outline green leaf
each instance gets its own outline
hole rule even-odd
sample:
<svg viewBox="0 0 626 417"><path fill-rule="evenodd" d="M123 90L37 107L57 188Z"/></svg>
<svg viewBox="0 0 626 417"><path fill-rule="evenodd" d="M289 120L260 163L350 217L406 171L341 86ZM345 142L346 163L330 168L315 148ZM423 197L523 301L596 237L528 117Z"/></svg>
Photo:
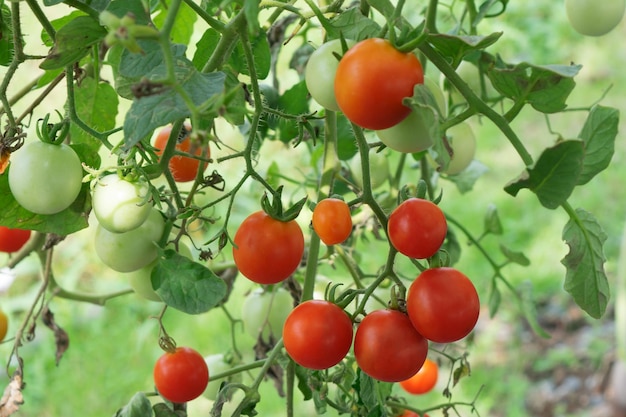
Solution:
<svg viewBox="0 0 626 417"><path fill-rule="evenodd" d="M150 14L150 10L146 10L144 7L143 0L112 0L105 9L120 18L129 15L134 16L136 24L145 25L151 22Z"/></svg>
<svg viewBox="0 0 626 417"><path fill-rule="evenodd" d="M531 262L522 252L514 251L505 246L500 244L499 248L502 254L506 257L508 261L518 264L522 266L529 266Z"/></svg>
<svg viewBox="0 0 626 417"><path fill-rule="evenodd" d="M573 78L581 69L581 65L547 65L543 66L535 65L524 62L515 65L507 64L499 57L495 57L483 52L481 59L493 67L487 74L493 86L503 95L517 102L526 102L538 111L545 113L553 113L561 111L566 108L566 100L575 86Z"/></svg>
<svg viewBox="0 0 626 417"><path fill-rule="evenodd" d="M306 113L309 109L308 102L308 90L304 81L304 79L291 87L280 96L278 106L283 112L294 115L298 115ZM287 142L296 138L299 134L297 123L295 120L281 118L279 122L279 139L284 142Z"/></svg>
<svg viewBox="0 0 626 417"><path fill-rule="evenodd" d="M592 317L597 319L601 318L605 311L610 297L610 289L604 267L605 258L602 246L608 237L593 215L582 209L577 209L570 213L570 219L563 229L563 238L569 247L569 253L560 261L566 268L566 276L564 284L564 288L573 298L576 303Z"/></svg>
<svg viewBox="0 0 626 417"><path fill-rule="evenodd" d="M538 321L536 308L534 300L532 283L530 281L526 281L520 288L521 305L522 311L531 329L539 336L545 338L550 338L550 336L541 326Z"/></svg>
<svg viewBox="0 0 626 417"><path fill-rule="evenodd" d="M201 71L204 66L212 55L220 39L221 35L218 31L212 28L207 29L196 43L195 53L191 61L198 71Z"/></svg>
<svg viewBox="0 0 626 417"><path fill-rule="evenodd" d="M498 213L497 208L494 204L489 204L486 211L484 219L484 234L488 234L501 235L503 230L499 217Z"/></svg>
<svg viewBox="0 0 626 417"><path fill-rule="evenodd" d="M582 171L578 180L578 185L582 185L591 180L594 176L608 167L614 153L614 149L615 139L618 133L619 119L619 110L609 107L605 107L597 105L592 108L579 135L585 146L585 154Z"/></svg>
<svg viewBox="0 0 626 417"><path fill-rule="evenodd" d="M493 44L502 36L502 32L497 32L484 36L461 36L446 34L430 34L427 41L443 55L451 60L454 67L458 65L464 56L474 51L482 50Z"/></svg>
<svg viewBox="0 0 626 417"><path fill-rule="evenodd" d="M13 32L11 22L11 13L9 7L4 4L0 8L0 65L7 66L11 63L14 53Z"/></svg>
<svg viewBox="0 0 626 417"><path fill-rule="evenodd" d="M324 26L327 32L327 36L328 40L337 39L342 36L346 39L352 39L356 41L378 36L382 28L374 21L363 15L358 8L352 8L338 15L331 19L328 25Z"/></svg>
<svg viewBox="0 0 626 417"><path fill-rule="evenodd" d="M74 11L70 13L57 19L51 20L50 23L55 30L59 30L73 20L80 16L85 16L85 13L78 11ZM50 47L50 48L54 46L54 39L51 38L47 31L41 29L41 39L45 46Z"/></svg>
<svg viewBox="0 0 626 417"><path fill-rule="evenodd" d="M108 83L102 82L98 83L95 79L89 77L82 80L81 84L74 89L74 97L77 114L82 121L95 130L99 132L103 132L115 128L116 119L118 108L118 97L113 87ZM96 153L102 144L99 140L89 134L72 122L70 126L70 133L73 143L82 143L89 146L91 152Z"/></svg>
<svg viewBox="0 0 626 417"><path fill-rule="evenodd" d="M206 312L220 303L226 295L227 289L225 282L206 267L183 256L171 249L166 249L162 254L159 261L152 271L151 278L152 285L156 292L167 305L189 314L200 314Z"/></svg>
<svg viewBox="0 0 626 417"><path fill-rule="evenodd" d="M448 258L449 265L453 265L460 261L462 250L461 245L456 234L453 229L449 228L448 229L446 234L446 238L440 250L445 250L447 254Z"/></svg>
<svg viewBox="0 0 626 417"><path fill-rule="evenodd" d="M154 417L187 417L187 413L183 410L179 409L175 410L172 409L172 405L162 402L153 405Z"/></svg>
<svg viewBox="0 0 626 417"><path fill-rule="evenodd" d="M488 172L488 167L476 160L473 160L468 167L459 174L451 175L447 176L446 179L454 183L459 191L464 194L472 190L474 186L478 180L481 176Z"/></svg>
<svg viewBox="0 0 626 417"><path fill-rule="evenodd" d="M505 191L514 196L523 188L527 188L534 192L543 206L549 209L553 209L561 205L568 199L577 183L583 165L584 151L583 142L578 140L561 141L553 147L545 149L533 167L526 170L521 177L505 186Z"/></svg>
<svg viewBox="0 0 626 417"><path fill-rule="evenodd" d="M6 173L0 176L0 218L0 225L19 228L27 229L44 233L52 233L62 236L68 235L88 227L88 213L91 207L91 195L89 183L84 183L76 200L66 209L58 213L47 215L35 214L23 208L13 197L8 182L8 176ZM97 169L100 165L100 159L97 153L93 153L83 144L70 145L77 153L82 162Z"/></svg>
<svg viewBox="0 0 626 417"><path fill-rule="evenodd" d="M170 39L172 43L188 44L194 32L194 26L198 16L194 10L184 2L182 2L176 15L175 22L170 33ZM167 17L169 8L165 7L162 7L159 13L154 17L153 22L157 28L161 28Z"/></svg>
<svg viewBox="0 0 626 417"><path fill-rule="evenodd" d="M56 35L55 44L48 56L44 59L40 65L41 69L48 70L61 68L78 61L89 53L92 46L101 41L108 32L95 20L88 16L78 16L58 30Z"/></svg>
<svg viewBox="0 0 626 417"><path fill-rule="evenodd" d="M491 291L489 295L488 304L489 311L490 317L494 317L498 310L501 303L501 295L500 291L497 286L495 280L492 281Z"/></svg>
<svg viewBox="0 0 626 417"><path fill-rule="evenodd" d="M146 394L142 392L138 392L133 396L128 404L127 404L115 414L115 417L149 417L153 416L152 405Z"/></svg>
<svg viewBox="0 0 626 417"><path fill-rule="evenodd" d="M255 36L250 38L251 47L252 47L253 58L256 74L258 79L265 79L269 74L271 66L271 53L267 35L264 31L259 30ZM238 72L244 75L250 75L250 74L241 43L238 43L234 53L231 56L229 61Z"/></svg>

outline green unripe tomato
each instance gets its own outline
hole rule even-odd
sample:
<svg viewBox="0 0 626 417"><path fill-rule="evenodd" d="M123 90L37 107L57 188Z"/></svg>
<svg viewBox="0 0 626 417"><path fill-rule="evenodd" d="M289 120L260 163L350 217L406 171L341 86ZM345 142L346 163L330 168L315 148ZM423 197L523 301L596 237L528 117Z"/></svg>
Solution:
<svg viewBox="0 0 626 417"><path fill-rule="evenodd" d="M9 188L16 201L24 208L36 214L48 215L58 213L69 207L76 199L81 191L83 171L80 159L76 153L70 146L63 144L51 144L40 141L28 143L12 154L8 175Z"/></svg>
<svg viewBox="0 0 626 417"><path fill-rule="evenodd" d="M471 127L468 123L464 122L451 127L446 131L446 136L453 153L448 166L443 172L450 175L455 175L466 169L470 164L474 158L476 150L476 138Z"/></svg>
<svg viewBox="0 0 626 417"><path fill-rule="evenodd" d="M210 400L215 401L217 398L221 384L225 381L231 382L240 379L240 374L230 376L225 379L213 380L213 376L227 371L233 368L233 363L228 362L224 354L219 353L211 355L205 357L205 361L209 369L210 380L203 394L204 397Z"/></svg>
<svg viewBox="0 0 626 417"><path fill-rule="evenodd" d="M377 189L386 183L389 177L389 163L384 151L380 152L371 151L369 154L370 180L372 189ZM360 154L356 153L349 163L349 167L354 181L357 186L362 189L363 187L363 177Z"/></svg>
<svg viewBox="0 0 626 417"><path fill-rule="evenodd" d="M305 82L308 90L315 101L325 108L334 111L340 111L339 107L335 99L334 87L335 75L339 61L334 54L343 55L341 40L335 39L323 44L311 54L305 68ZM350 47L354 45L356 41L350 40L346 40L347 46Z"/></svg>
<svg viewBox="0 0 626 417"><path fill-rule="evenodd" d="M127 181L115 174L107 175L98 179L94 188L92 202L94 213L100 225L104 228L111 232L118 233L126 232L134 229L140 226L147 218L151 209L151 204L147 203L147 198L149 191L149 187L148 183L141 179L134 182Z"/></svg>
<svg viewBox="0 0 626 417"><path fill-rule="evenodd" d="M469 87L474 93L480 97L482 97L481 75L478 67L472 63L467 61L461 61L456 71L460 78L467 83ZM443 83L450 95L450 99L453 104L458 104L466 101L465 99L456 88L448 84L442 73ZM498 95L490 80L485 76L484 78L485 86L485 92L486 98L492 98Z"/></svg>
<svg viewBox="0 0 626 417"><path fill-rule="evenodd" d="M432 94L438 107L441 114L444 118L447 114L447 102L444 93L439 85L432 77L426 76L424 79L424 84L429 90Z"/></svg>
<svg viewBox="0 0 626 417"><path fill-rule="evenodd" d="M113 233L98 225L95 235L95 251L104 264L108 266L112 269L119 272L130 272L135 271L147 265L158 257L157 243L161 238L164 231L165 225L163 217L157 209L153 208L145 222L137 228L127 232L121 233Z"/></svg>
<svg viewBox="0 0 626 417"><path fill-rule="evenodd" d="M570 24L578 33L588 36L601 36L606 34L613 30L620 22L624 15L626 7L626 0L605 0L601 1L589 0L565 0L566 15Z"/></svg>
<svg viewBox="0 0 626 417"><path fill-rule="evenodd" d="M293 308L293 301L289 292L281 287L277 287L272 291L256 290L251 292L245 299L242 308L242 319L245 329L252 337L256 339L261 335L264 340L268 340L271 333L276 341L282 337L283 325L287 317Z"/></svg>

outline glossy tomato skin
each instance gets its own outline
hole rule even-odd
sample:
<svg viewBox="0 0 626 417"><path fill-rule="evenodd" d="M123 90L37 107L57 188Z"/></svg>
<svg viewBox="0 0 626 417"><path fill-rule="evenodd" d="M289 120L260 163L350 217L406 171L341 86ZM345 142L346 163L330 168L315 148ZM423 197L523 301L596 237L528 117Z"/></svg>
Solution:
<svg viewBox="0 0 626 417"><path fill-rule="evenodd" d="M279 340L282 336L283 327L286 320L293 308L293 300L290 293L281 286L270 291L263 289L257 289L248 294L244 300L242 307L242 319L245 329L255 340L261 336L263 340L268 341L271 334L274 340Z"/></svg>
<svg viewBox="0 0 626 417"><path fill-rule="evenodd" d="M305 68L305 82L308 90L314 100L323 107L329 110L336 111L340 110L335 98L334 91L334 84L336 71L339 61L334 54L343 55L341 39L334 39L323 44L310 55ZM354 45L356 41L346 39L347 46L350 47Z"/></svg>
<svg viewBox="0 0 626 417"><path fill-rule="evenodd" d="M318 202L313 211L312 218L312 224L313 228L320 238L323 243L329 246L344 242L350 235L352 231L352 221L350 209L346 202L337 198L327 198Z"/></svg>
<svg viewBox="0 0 626 417"><path fill-rule="evenodd" d="M186 182L194 181L196 177L201 164L203 171L206 167L206 163L198 159L182 155L173 155L169 162L168 166L175 181L183 183ZM205 158L210 158L210 148L207 146L203 151L203 147L198 144L192 142L189 134L191 127L187 125L185 127L186 133L181 140L177 140L176 151ZM161 155L166 146L173 126L169 125L161 129L157 135L154 145L157 150L157 155Z"/></svg>
<svg viewBox="0 0 626 417"><path fill-rule="evenodd" d="M0 309L0 342L2 342L6 336L8 331L8 317L4 311Z"/></svg>
<svg viewBox="0 0 626 417"><path fill-rule="evenodd" d="M407 315L397 310L381 309L373 312L365 316L357 328L354 341L354 354L358 365L364 373L378 380L388 382L397 382L408 378L416 373L425 361L428 350L428 342L413 326Z"/></svg>
<svg viewBox="0 0 626 417"><path fill-rule="evenodd" d="M444 214L438 206L430 201L418 198L409 198L396 207L389 217L387 228L390 242L400 253L411 258L424 259L431 257L439 250L447 234L447 222Z"/></svg>
<svg viewBox="0 0 626 417"><path fill-rule="evenodd" d="M407 392L415 395L424 394L431 391L436 385L438 378L438 367L437 363L428 358L426 358L425 362L416 374L407 379L399 382L400 386Z"/></svg>
<svg viewBox="0 0 626 417"><path fill-rule="evenodd" d="M103 263L112 269L119 272L130 272L135 271L149 264L157 258L158 254L157 244L161 238L165 227L165 222L160 212L154 207L145 222L137 228L125 233L113 233L98 225L95 235L95 249L96 253Z"/></svg>
<svg viewBox="0 0 626 417"><path fill-rule="evenodd" d="M610 32L619 24L623 17L626 7L626 0L605 0L600 2L592 0L565 0L565 7L568 20L573 28L580 34L588 36L602 36Z"/></svg>
<svg viewBox="0 0 626 417"><path fill-rule="evenodd" d="M153 376L156 388L160 395L171 402L178 403L184 403L192 400L200 396L204 391L209 381L209 372L208 367L202 355L192 348L186 347L178 347L172 352L166 352L159 358L155 364L153 372Z"/></svg>
<svg viewBox="0 0 626 417"><path fill-rule="evenodd" d="M130 231L140 226L147 218L151 209L151 204L146 200L149 193L149 187L148 183L142 180L134 181L133 182L126 180L115 174L111 174L100 178L94 187L92 198L93 211L100 225L109 231L115 233L121 233Z"/></svg>
<svg viewBox="0 0 626 417"><path fill-rule="evenodd" d="M470 279L461 272L451 267L440 267L428 269L422 272L410 286L407 295L407 311L413 325L422 335L433 342L442 343L450 343L461 339L468 335L474 328L479 317L480 303L476 289Z"/></svg>
<svg viewBox="0 0 626 417"><path fill-rule="evenodd" d="M302 230L295 220L285 222L274 219L262 210L248 216L240 225L234 236L233 256L236 266L243 275L254 282L262 284L274 284L282 281L295 272L301 261L304 250L304 238Z"/></svg>
<svg viewBox="0 0 626 417"><path fill-rule="evenodd" d="M4 226L0 226L0 252L11 253L19 251L26 243L29 239L31 235L31 231L29 230L9 228Z"/></svg>
<svg viewBox="0 0 626 417"><path fill-rule="evenodd" d="M291 358L298 364L306 368L320 370L329 368L339 363L346 355L350 349L353 337L353 327L349 316L339 307L335 304L324 300L309 300L298 305L288 316L283 328L283 340L285 349Z"/></svg>
<svg viewBox="0 0 626 417"><path fill-rule="evenodd" d="M421 416L416 413L412 411L407 409L408 410L404 410L403 415L402 413L400 417L429 417L429 415L427 414L423 414L423 416Z"/></svg>
<svg viewBox="0 0 626 417"><path fill-rule="evenodd" d="M414 85L424 82L423 69L419 60L414 53L403 53L394 48L389 41L378 38L372 38L361 41L348 50L341 59L337 68L334 85L335 89L335 97L340 109L350 121L364 128L376 130L385 129L395 125L404 119L410 113L411 109L403 104L404 98L413 96Z"/></svg>
<svg viewBox="0 0 626 417"><path fill-rule="evenodd" d="M66 209L75 201L79 194L82 186L83 171L80 159L76 153L70 146L63 144L51 144L38 141L28 143L12 155L8 175L9 186L12 194L18 203L24 208L34 213L46 215L55 214Z"/></svg>

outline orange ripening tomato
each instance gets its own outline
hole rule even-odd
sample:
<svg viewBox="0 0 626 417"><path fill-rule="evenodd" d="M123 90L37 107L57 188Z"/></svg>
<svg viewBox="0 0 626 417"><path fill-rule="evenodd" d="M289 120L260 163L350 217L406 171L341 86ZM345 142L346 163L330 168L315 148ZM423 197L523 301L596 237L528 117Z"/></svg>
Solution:
<svg viewBox="0 0 626 417"><path fill-rule="evenodd" d="M418 372L406 380L400 381L400 386L408 393L417 395L420 394L424 394L431 391L436 385L438 378L438 367L437 363L427 358Z"/></svg>
<svg viewBox="0 0 626 417"><path fill-rule="evenodd" d="M354 123L364 128L378 130L390 128L398 123L408 116L412 110L403 103L404 98L413 97L415 85L424 83L423 68L417 56L411 52L407 53L399 52L388 40L377 38L372 38L361 41L349 49L339 62L336 72L334 86L335 96L338 106L347 118Z"/></svg>
<svg viewBox="0 0 626 417"><path fill-rule="evenodd" d="M313 211L312 220L312 224L313 228L320 238L322 242L328 246L344 242L349 236L352 230L352 222L350 208L346 202L337 198L327 198L318 202Z"/></svg>
<svg viewBox="0 0 626 417"><path fill-rule="evenodd" d="M175 181L180 182L189 182L195 180L201 163L203 171L207 164L204 162L192 157L176 154L170 160L168 166ZM207 159L210 158L210 149L207 145L203 154L203 147L191 141L189 134L191 130L190 126L185 125L185 132L181 132L177 140L176 151L193 155ZM170 137L172 126L165 126L157 135L154 146L157 150L156 153L160 156L165 148Z"/></svg>

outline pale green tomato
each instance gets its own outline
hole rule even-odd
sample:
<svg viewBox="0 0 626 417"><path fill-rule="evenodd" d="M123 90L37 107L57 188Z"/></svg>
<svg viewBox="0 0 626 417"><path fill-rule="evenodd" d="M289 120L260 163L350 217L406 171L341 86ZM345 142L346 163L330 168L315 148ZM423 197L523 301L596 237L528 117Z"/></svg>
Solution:
<svg viewBox="0 0 626 417"><path fill-rule="evenodd" d="M380 152L372 151L369 154L370 180L372 189L377 189L386 183L389 177L389 163L384 151ZM349 167L355 183L359 188L363 189L363 182L361 160L360 153L356 153L349 163Z"/></svg>
<svg viewBox="0 0 626 417"><path fill-rule="evenodd" d="M427 112L433 113L428 109L421 108L417 109L413 109L409 115L399 123L389 128L376 131L378 138L388 147L396 151L406 153L415 153L423 151L429 148L433 143L433 139L426 122L428 120Z"/></svg>
<svg viewBox="0 0 626 417"><path fill-rule="evenodd" d="M620 22L624 15L626 7L626 0L605 0L601 1L591 0L565 0L565 7L568 20L573 29L582 35L591 36L601 36L606 34L613 30Z"/></svg>
<svg viewBox="0 0 626 417"><path fill-rule="evenodd" d="M444 118L447 114L447 103L443 92L441 88L437 82L430 77L426 76L428 77L424 77L424 84L429 90L432 94L438 106L440 113Z"/></svg>
<svg viewBox="0 0 626 417"><path fill-rule="evenodd" d="M63 144L51 144L40 141L28 143L12 154L8 174L8 182L11 193L17 202L24 208L36 214L50 215L60 212L67 208L75 201L79 194L82 186L83 171L80 159L76 153L70 146Z"/></svg>
<svg viewBox="0 0 626 417"><path fill-rule="evenodd" d="M111 232L118 233L126 232L134 229L140 226L147 218L151 209L151 205L147 200L149 190L149 186L147 182L143 180L139 180L132 182L126 180L115 174L100 177L94 186L92 202L94 213L100 225L104 228Z"/></svg>
<svg viewBox="0 0 626 417"><path fill-rule="evenodd" d="M159 211L153 208L145 222L139 227L128 232L120 233L113 233L98 225L95 236L95 251L104 264L108 266L112 269L119 272L130 272L135 271L147 265L157 258L158 254L157 247L157 242L161 239L165 225L163 217Z"/></svg>
<svg viewBox="0 0 626 417"><path fill-rule="evenodd" d="M476 138L470 125L465 122L463 122L448 129L446 133L446 137L453 153L448 166L443 172L450 175L455 175L466 169L470 164L474 158L476 150Z"/></svg>
<svg viewBox="0 0 626 417"><path fill-rule="evenodd" d="M204 357L209 370L209 382L203 394L208 399L214 401L216 400L218 395L221 384L225 381L225 379L213 380L213 376L227 371L232 368L232 365L225 361L225 358L223 354L215 354Z"/></svg>
<svg viewBox="0 0 626 417"><path fill-rule="evenodd" d="M482 90L480 72L477 66L470 62L466 61L461 61L456 71L462 80L466 82L471 90L480 97L482 96ZM448 85L447 89L450 95L451 102L454 104L465 102L465 98L461 95L455 87ZM488 78L489 77L484 76L486 98L492 98L497 96L498 94ZM445 86L447 81L442 73L442 79Z"/></svg>
<svg viewBox="0 0 626 417"><path fill-rule="evenodd" d="M339 61L334 54L343 55L341 40L335 39L323 44L311 54L305 68L305 82L308 90L315 101L325 108L334 111L340 111L339 107L335 99L334 86L335 75ZM354 45L356 41L350 40L346 40L347 46L350 47Z"/></svg>
<svg viewBox="0 0 626 417"><path fill-rule="evenodd" d="M273 291L266 291L259 289L252 291L245 299L242 308L242 319L245 329L252 337L256 339L261 335L263 339L267 341L271 333L275 341L282 337L283 325L287 317L293 308L293 301L289 292L281 287L275 287Z"/></svg>

